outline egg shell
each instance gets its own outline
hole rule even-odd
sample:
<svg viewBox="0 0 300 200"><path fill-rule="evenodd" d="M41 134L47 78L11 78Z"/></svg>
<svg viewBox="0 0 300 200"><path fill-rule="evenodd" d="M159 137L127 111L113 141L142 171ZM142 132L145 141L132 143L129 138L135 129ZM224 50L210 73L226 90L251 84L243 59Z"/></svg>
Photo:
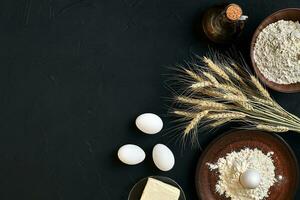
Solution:
<svg viewBox="0 0 300 200"><path fill-rule="evenodd" d="M138 129L147 134L155 134L161 131L163 127L163 122L161 118L157 115L152 113L145 113L143 114L142 114L137 117L135 122Z"/></svg>
<svg viewBox="0 0 300 200"><path fill-rule="evenodd" d="M240 179L241 184L246 188L253 189L259 186L261 179L260 174L257 170L251 169L246 170L245 172L241 174Z"/></svg>
<svg viewBox="0 0 300 200"><path fill-rule="evenodd" d="M154 146L152 153L153 160L156 166L162 171L168 171L172 169L175 163L175 159L173 154L171 150L165 145L161 144L158 144Z"/></svg>
<svg viewBox="0 0 300 200"><path fill-rule="evenodd" d="M144 160L146 155L143 149L136 145L132 144L126 144L119 148L118 152L118 156L119 160L126 164L131 165L135 165L140 163Z"/></svg>

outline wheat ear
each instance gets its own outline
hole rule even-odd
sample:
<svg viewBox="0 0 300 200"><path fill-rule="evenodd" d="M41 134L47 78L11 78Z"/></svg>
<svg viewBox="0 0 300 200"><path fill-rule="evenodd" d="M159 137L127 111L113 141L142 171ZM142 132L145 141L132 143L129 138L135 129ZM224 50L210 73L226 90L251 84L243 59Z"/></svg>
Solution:
<svg viewBox="0 0 300 200"><path fill-rule="evenodd" d="M211 82L211 83L215 85L219 85L219 83L217 79L211 74L207 72L203 72L203 75L207 77Z"/></svg>
<svg viewBox="0 0 300 200"><path fill-rule="evenodd" d="M243 93L238 89L230 85L222 84L220 84L216 87L219 88L225 91L228 90L226 91L231 92L241 96L243 96L243 98L245 97Z"/></svg>
<svg viewBox="0 0 300 200"><path fill-rule="evenodd" d="M220 97L224 95L224 94L218 91L206 89L202 89L204 90L200 90L199 92L205 95L212 97Z"/></svg>
<svg viewBox="0 0 300 200"><path fill-rule="evenodd" d="M197 81L202 82L203 80L199 75L194 72L190 70L185 69L186 74L187 74L192 78Z"/></svg>
<svg viewBox="0 0 300 200"><path fill-rule="evenodd" d="M177 96L178 101L183 102L181 103L186 103L195 105L200 108L205 109L210 109L221 110L225 110L229 107L225 104L216 102L207 100L202 100L185 97L180 97L182 96L178 97Z"/></svg>
<svg viewBox="0 0 300 200"><path fill-rule="evenodd" d="M288 128L284 126L274 126L262 124L259 124L255 127L258 129L259 129L271 132L285 132L289 131L289 128Z"/></svg>
<svg viewBox="0 0 300 200"><path fill-rule="evenodd" d="M241 119L246 117L247 115L245 113L239 112L233 112L229 113L217 113L208 115L207 118L210 119L216 120L219 119Z"/></svg>
<svg viewBox="0 0 300 200"><path fill-rule="evenodd" d="M225 100L232 101L234 103L236 103L240 105L246 109L247 110L253 110L253 106L252 108L251 104L248 103L248 99L244 96L237 95L231 94L227 94L222 96Z"/></svg>
<svg viewBox="0 0 300 200"><path fill-rule="evenodd" d="M201 100L197 99L191 98L180 96L179 96L175 99L178 99L176 100L182 103L195 104L195 105L199 103L198 102Z"/></svg>
<svg viewBox="0 0 300 200"><path fill-rule="evenodd" d="M200 112L200 113L196 115L196 117L192 120L190 122L186 127L184 131L185 136L186 135L190 133L191 131L192 130L196 128L201 119L207 115L208 113L208 111L204 111Z"/></svg>
<svg viewBox="0 0 300 200"><path fill-rule="evenodd" d="M270 100L267 100L254 96L251 97L256 101L261 103L264 104L272 106L277 106L274 102Z"/></svg>
<svg viewBox="0 0 300 200"><path fill-rule="evenodd" d="M203 62L206 63L209 68L221 77L226 80L230 81L230 79L228 75L218 66L210 59L206 57L203 57Z"/></svg>
<svg viewBox="0 0 300 200"><path fill-rule="evenodd" d="M271 99L271 98L267 90L264 88L256 77L252 75L250 75L251 79L252 82L263 96L269 99Z"/></svg>
<svg viewBox="0 0 300 200"><path fill-rule="evenodd" d="M203 81L201 82L195 83L190 86L192 89L198 89L210 86L212 85L211 82L207 81Z"/></svg>
<svg viewBox="0 0 300 200"><path fill-rule="evenodd" d="M240 82L245 85L245 83L242 79L232 68L228 67L226 67L226 69L234 78Z"/></svg>

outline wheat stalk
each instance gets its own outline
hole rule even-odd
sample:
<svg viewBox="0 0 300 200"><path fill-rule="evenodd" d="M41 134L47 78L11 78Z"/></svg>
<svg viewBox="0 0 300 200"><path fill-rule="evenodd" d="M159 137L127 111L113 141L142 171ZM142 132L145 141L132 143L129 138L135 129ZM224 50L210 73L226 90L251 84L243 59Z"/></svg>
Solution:
<svg viewBox="0 0 300 200"><path fill-rule="evenodd" d="M193 120L191 120L191 121L186 127L184 131L185 136L186 135L197 126L199 122L204 116L208 114L208 111L203 111L201 112L195 116Z"/></svg>
<svg viewBox="0 0 300 200"><path fill-rule="evenodd" d="M184 128L184 137L188 136L191 132L195 133L198 127L209 127L214 128L222 125L228 122L237 121L245 123L244 129L255 129L274 132L285 132L290 130L295 131L300 133L300 119L296 116L286 111L272 99L269 93L254 75L250 74L246 69L245 63L239 63L229 57L217 53L211 57L203 57L199 62L203 62L208 68L203 67L194 60L191 66L195 67L195 70L184 69L185 74L189 79L184 77L178 80L185 85L189 85L188 88L184 88L184 92L180 95L176 97L177 104L180 108L174 108L173 113L177 116L189 121ZM190 82L191 78L195 81L192 83ZM187 110L182 110L182 108L187 108Z"/></svg>
<svg viewBox="0 0 300 200"><path fill-rule="evenodd" d="M194 118L197 114L198 113L187 112L185 111L175 110L174 113L176 115L185 117L190 118Z"/></svg>

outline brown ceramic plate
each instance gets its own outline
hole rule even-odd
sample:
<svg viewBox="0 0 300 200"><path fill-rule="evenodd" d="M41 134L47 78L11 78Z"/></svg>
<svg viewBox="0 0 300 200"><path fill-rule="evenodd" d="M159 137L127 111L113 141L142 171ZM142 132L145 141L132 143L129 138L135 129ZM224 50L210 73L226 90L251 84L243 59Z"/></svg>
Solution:
<svg viewBox="0 0 300 200"><path fill-rule="evenodd" d="M264 19L258 27L254 33L253 37L252 37L250 53L252 64L257 75L259 79L269 87L277 91L288 93L299 92L300 90L300 83L290 84L280 84L270 81L264 77L257 67L254 60L254 56L253 56L256 39L259 34L266 26L279 20L285 20L300 21L300 8L286 8L288 9L283 9L276 12Z"/></svg>
<svg viewBox="0 0 300 200"><path fill-rule="evenodd" d="M258 131L253 131L241 130L223 134L212 142L210 144L203 152L199 160L196 171L196 190L199 198L205 200L225 200L226 198L220 195L215 192L215 186L218 179L216 172L211 172L206 164L207 162L212 163L217 163L218 158L226 156L227 153L234 151L238 151L246 147L252 148L257 148L261 150L265 153L272 151L274 153L272 157L276 168L275 172L276 176L282 175L283 178L270 188L269 192L270 194L266 200L292 200L297 189L298 181L298 174L299 174L297 161L293 152L287 143L279 136L273 133L269 133Z"/></svg>
<svg viewBox="0 0 300 200"><path fill-rule="evenodd" d="M151 178L149 177L156 179L173 186L177 187L180 191L180 196L178 200L186 200L185 195L181 187L172 179L167 177L161 176L150 176L142 179L134 185L129 194L128 199L129 200L140 200L141 197L144 189L146 185L148 178Z"/></svg>

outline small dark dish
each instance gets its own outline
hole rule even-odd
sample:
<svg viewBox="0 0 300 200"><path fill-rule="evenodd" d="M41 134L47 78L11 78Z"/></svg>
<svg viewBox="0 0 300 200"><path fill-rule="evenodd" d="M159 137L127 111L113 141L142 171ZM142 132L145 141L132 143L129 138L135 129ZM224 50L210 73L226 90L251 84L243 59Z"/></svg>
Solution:
<svg viewBox="0 0 300 200"><path fill-rule="evenodd" d="M280 84L270 81L264 77L257 67L254 58L254 48L256 40L256 39L259 34L266 26L279 20L285 20L300 21L300 8L286 8L288 9L283 9L276 12L264 19L258 27L254 33L251 43L250 55L253 67L259 79L269 87L274 90L286 93L300 92L300 83L288 84Z"/></svg>
<svg viewBox="0 0 300 200"><path fill-rule="evenodd" d="M216 163L218 159L233 151L238 151L246 147L252 149L257 148L264 152L264 153L273 152L272 158L274 162L276 176L282 175L283 178L274 184L269 190L269 197L265 200L289 200L294 199L294 196L297 190L299 176L299 172L297 160L292 150L286 142L281 137L274 133L269 133L258 131L241 130L239 131L229 132L220 136L210 143L201 155L196 170L196 175L195 179L196 183L196 189L199 199L210 200L227 200L225 196L221 196L215 192L215 186L218 180L217 171L210 171L206 163Z"/></svg>
<svg viewBox="0 0 300 200"><path fill-rule="evenodd" d="M180 195L179 200L186 200L185 195L181 187L172 179L167 177L159 176L150 176L142 179L134 185L129 194L128 199L129 200L140 200L142 194L147 182L148 178L153 178L168 184L172 186L173 186L177 187L180 191Z"/></svg>

